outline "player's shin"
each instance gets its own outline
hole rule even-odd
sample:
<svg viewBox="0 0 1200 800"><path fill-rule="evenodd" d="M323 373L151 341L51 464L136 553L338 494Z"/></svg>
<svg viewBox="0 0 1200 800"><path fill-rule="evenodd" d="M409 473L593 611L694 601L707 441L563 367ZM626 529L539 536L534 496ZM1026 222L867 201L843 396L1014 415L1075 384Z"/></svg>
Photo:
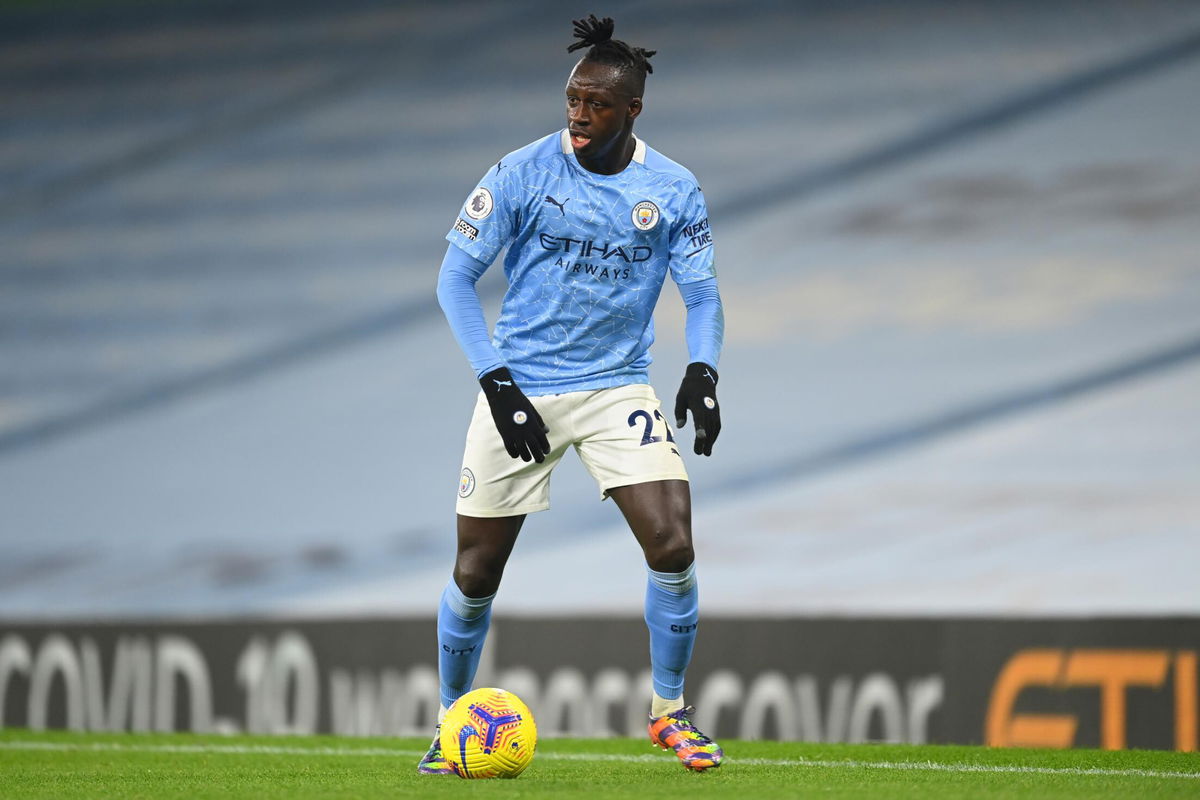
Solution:
<svg viewBox="0 0 1200 800"><path fill-rule="evenodd" d="M479 664L481 653L490 623L491 605L494 595L482 598L467 598L451 578L443 593L438 612L438 626L440 697L442 707L448 707L459 697L469 691Z"/></svg>
<svg viewBox="0 0 1200 800"><path fill-rule="evenodd" d="M696 635L698 616L698 594L694 563L680 573L658 572L648 568L648 578L645 602L645 618L649 632L654 695L651 716L660 716L683 707L683 692L685 672L690 661Z"/></svg>

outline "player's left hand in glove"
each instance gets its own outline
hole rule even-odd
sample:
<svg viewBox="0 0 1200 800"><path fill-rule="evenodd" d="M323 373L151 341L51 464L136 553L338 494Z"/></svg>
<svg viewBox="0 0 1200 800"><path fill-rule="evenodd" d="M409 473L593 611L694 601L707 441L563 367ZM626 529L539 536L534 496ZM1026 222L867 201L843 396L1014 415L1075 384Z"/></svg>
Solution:
<svg viewBox="0 0 1200 800"><path fill-rule="evenodd" d="M530 401L517 385L508 369L503 367L484 374L479 381L489 405L494 422L509 455L527 462L531 460L542 463L551 449L546 435L549 431L539 414Z"/></svg>
<svg viewBox="0 0 1200 800"><path fill-rule="evenodd" d="M693 362L688 365L676 399L675 410L676 426L681 429L687 422L687 412L691 413L695 430L694 452L698 455L710 456L715 442L721 430L720 407L716 397L717 371L704 362Z"/></svg>

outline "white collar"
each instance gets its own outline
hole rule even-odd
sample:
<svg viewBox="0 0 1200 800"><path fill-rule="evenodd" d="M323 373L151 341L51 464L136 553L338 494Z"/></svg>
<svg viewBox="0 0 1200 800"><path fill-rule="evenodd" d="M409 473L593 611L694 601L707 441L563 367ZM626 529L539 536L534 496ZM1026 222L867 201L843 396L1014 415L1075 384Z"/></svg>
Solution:
<svg viewBox="0 0 1200 800"><path fill-rule="evenodd" d="M646 146L643 140L634 135L635 147L631 161L641 164L645 164ZM562 129L560 136L561 145L563 154L568 154L573 155L574 151L571 145L569 129Z"/></svg>

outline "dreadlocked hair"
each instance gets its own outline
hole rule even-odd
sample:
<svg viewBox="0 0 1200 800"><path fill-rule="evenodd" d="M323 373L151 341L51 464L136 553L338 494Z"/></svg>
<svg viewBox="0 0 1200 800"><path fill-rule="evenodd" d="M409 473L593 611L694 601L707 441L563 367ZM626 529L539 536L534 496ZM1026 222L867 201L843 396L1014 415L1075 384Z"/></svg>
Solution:
<svg viewBox="0 0 1200 800"><path fill-rule="evenodd" d="M645 76L653 72L649 59L657 52L631 46L624 41L613 39L614 21L608 17L599 20L594 14L590 14L587 19L573 20L574 31L573 36L578 40L567 48L568 53L589 47L582 60L608 65L631 74L640 90L644 85Z"/></svg>

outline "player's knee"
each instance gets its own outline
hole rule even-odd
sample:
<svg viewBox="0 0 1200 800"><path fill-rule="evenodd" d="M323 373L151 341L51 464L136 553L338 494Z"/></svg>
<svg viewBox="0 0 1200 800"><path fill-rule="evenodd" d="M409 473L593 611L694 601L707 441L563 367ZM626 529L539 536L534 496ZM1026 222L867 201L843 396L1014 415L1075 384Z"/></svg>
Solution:
<svg viewBox="0 0 1200 800"><path fill-rule="evenodd" d="M496 593L498 589L503 570L503 564L476 554L460 554L455 566L454 577L456 583L465 596L475 598L486 597Z"/></svg>
<svg viewBox="0 0 1200 800"><path fill-rule="evenodd" d="M690 533L681 527L664 530L654 537L653 544L645 553L647 563L651 569L660 572L675 573L684 571L695 559Z"/></svg>

